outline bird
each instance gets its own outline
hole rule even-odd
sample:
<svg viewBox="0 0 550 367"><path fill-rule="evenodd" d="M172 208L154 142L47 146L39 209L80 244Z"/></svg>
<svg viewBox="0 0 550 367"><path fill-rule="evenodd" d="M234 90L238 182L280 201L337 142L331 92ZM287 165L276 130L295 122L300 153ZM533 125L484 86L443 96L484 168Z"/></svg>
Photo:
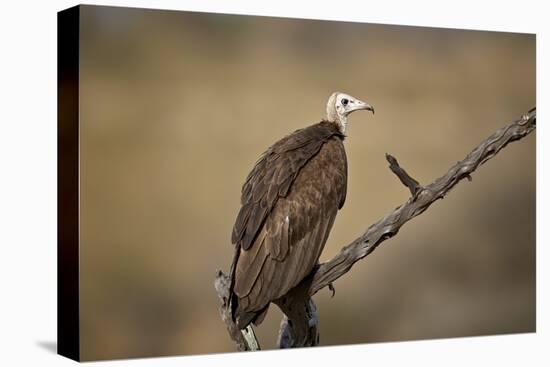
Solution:
<svg viewBox="0 0 550 367"><path fill-rule="evenodd" d="M243 329L252 323L257 326L263 321L270 303L280 298L301 282L316 266L338 212L344 205L347 191L347 158L343 143L346 136L348 117L353 111L366 110L374 113L374 108L368 103L341 92L335 92L330 95L326 107L326 117L317 123L295 131L274 143L260 157L246 178L241 191L241 205L232 230L231 242L236 247L230 269L229 305L232 318L239 329Z"/></svg>

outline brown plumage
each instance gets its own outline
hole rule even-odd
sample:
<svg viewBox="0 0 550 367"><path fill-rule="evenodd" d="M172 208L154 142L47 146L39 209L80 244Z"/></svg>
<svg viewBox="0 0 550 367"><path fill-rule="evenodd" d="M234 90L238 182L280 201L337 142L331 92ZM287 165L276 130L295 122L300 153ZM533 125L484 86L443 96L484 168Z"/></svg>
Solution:
<svg viewBox="0 0 550 367"><path fill-rule="evenodd" d="M347 161L343 144L345 127L345 117L355 109L373 109L370 105L357 101L361 106L349 111L343 110L329 121L324 120L317 124L298 130L278 141L264 152L248 176L242 188L241 205L232 233L232 242L237 247L231 268L231 304L233 317L240 329L252 322L257 324L261 322L270 303L284 295L310 273L317 263L335 219L337 211L343 206L346 197L347 179ZM327 106L327 117L331 117L331 105L337 111L340 103L353 97L334 92Z"/></svg>

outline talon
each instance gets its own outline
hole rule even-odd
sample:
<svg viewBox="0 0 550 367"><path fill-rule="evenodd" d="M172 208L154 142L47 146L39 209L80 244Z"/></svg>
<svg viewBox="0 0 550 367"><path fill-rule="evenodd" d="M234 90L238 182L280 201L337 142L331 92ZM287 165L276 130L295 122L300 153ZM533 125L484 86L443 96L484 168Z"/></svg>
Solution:
<svg viewBox="0 0 550 367"><path fill-rule="evenodd" d="M333 292L332 293L331 298L333 298L335 294L335 289L332 283L329 283L328 286L329 290Z"/></svg>

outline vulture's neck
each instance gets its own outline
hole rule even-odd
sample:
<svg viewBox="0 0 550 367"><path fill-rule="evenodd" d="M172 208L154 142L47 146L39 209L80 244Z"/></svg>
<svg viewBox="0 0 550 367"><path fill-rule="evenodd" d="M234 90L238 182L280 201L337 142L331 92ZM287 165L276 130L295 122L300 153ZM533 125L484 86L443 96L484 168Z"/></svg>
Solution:
<svg viewBox="0 0 550 367"><path fill-rule="evenodd" d="M347 126L347 118L345 117L340 117L340 119L336 122L341 133L345 135Z"/></svg>
<svg viewBox="0 0 550 367"><path fill-rule="evenodd" d="M320 122L321 126L322 125L328 126L332 134L339 136L343 139L346 137L345 132L345 126L344 126L339 122L325 119Z"/></svg>
<svg viewBox="0 0 550 367"><path fill-rule="evenodd" d="M342 135L345 135L346 131L347 123L347 118L345 117L340 117L337 119L328 119L327 121L335 126Z"/></svg>

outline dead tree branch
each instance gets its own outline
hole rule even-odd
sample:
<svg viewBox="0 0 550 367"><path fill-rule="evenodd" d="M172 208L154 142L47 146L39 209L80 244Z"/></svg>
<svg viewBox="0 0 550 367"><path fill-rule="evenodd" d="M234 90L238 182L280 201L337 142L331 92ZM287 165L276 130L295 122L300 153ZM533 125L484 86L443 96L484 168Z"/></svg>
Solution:
<svg viewBox="0 0 550 367"><path fill-rule="evenodd" d="M226 325L229 334L232 340L236 343L238 350L243 351L251 350L251 351L260 349L259 343L251 326L249 326L244 330L239 330L237 326L232 319L229 304L229 299L230 277L222 272L222 271L218 269L214 284L217 292L220 304L219 311L222 319Z"/></svg>
<svg viewBox="0 0 550 367"><path fill-rule="evenodd" d="M471 181L471 174L480 166L493 157L509 143L523 138L536 129L536 107L519 119L500 129L483 141L463 159L450 168L447 173L426 186L422 186L401 167L393 156L387 154L386 158L390 164L390 169L411 192L411 197L404 203L370 226L365 233L346 246L330 260L317 266L308 277L286 295L275 302L286 315L281 322L278 343L280 348L312 346L317 345L319 340L318 321L315 304L311 297L321 289L328 286L350 270L354 264L374 251L380 243L396 235L401 227L407 222L425 211L434 202L445 197L455 185L465 178ZM221 301L220 312L231 336L240 350L255 350L254 346L259 347L257 341L252 341L252 347L243 340L246 333L238 331L232 321L223 296L228 293L228 276L219 270L216 280L216 288Z"/></svg>

